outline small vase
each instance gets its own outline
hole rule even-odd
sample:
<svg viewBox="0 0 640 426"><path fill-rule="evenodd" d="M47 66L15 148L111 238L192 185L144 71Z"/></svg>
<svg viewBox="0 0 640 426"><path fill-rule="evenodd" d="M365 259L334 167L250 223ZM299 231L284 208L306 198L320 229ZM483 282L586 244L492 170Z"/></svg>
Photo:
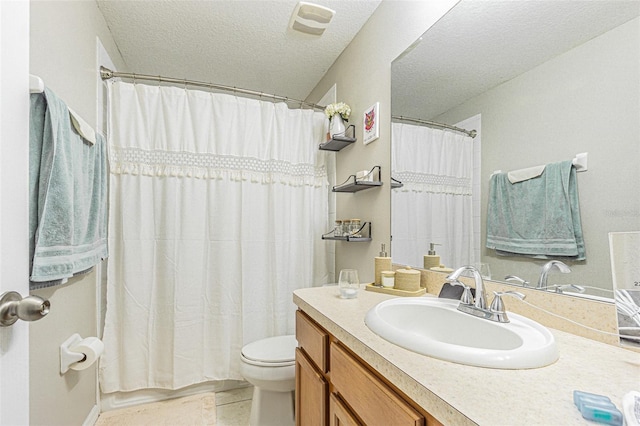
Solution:
<svg viewBox="0 0 640 426"><path fill-rule="evenodd" d="M344 135L346 128L345 124L341 115L340 114L336 114L331 117L330 122L330 133L332 136L335 135Z"/></svg>

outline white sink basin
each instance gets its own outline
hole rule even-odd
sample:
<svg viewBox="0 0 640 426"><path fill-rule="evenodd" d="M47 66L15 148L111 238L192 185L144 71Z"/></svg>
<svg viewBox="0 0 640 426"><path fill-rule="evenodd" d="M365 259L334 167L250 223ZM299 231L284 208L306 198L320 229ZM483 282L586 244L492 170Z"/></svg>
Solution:
<svg viewBox="0 0 640 426"><path fill-rule="evenodd" d="M554 337L547 328L525 317L509 312L510 323L499 323L475 317L457 310L458 300L419 297L391 299L380 303L371 309L365 317L365 323L373 332L388 341L415 352L437 358L457 363L475 366L502 369L519 369L538 368L554 363L559 357Z"/></svg>

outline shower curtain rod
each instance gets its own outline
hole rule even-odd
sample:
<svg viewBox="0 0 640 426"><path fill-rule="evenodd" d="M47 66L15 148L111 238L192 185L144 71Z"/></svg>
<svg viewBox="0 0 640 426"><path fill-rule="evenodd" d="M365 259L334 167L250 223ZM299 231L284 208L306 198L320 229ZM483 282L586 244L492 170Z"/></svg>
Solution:
<svg viewBox="0 0 640 426"><path fill-rule="evenodd" d="M421 119L412 118L401 116L392 116L392 119L395 120L406 121L420 124L424 124L428 126L451 130L464 133L471 137L471 138L475 138L477 134L477 130L468 130L454 126L442 123Z"/></svg>
<svg viewBox="0 0 640 426"><path fill-rule="evenodd" d="M206 88L226 91L271 99L288 103L295 103L316 109L325 110L324 106L319 105L300 100L290 98L251 90L217 84L198 81L159 76L131 73L113 71L101 65L100 70L100 75L102 80L108 80L114 78L124 78L136 80L147 80L175 84L187 85Z"/></svg>

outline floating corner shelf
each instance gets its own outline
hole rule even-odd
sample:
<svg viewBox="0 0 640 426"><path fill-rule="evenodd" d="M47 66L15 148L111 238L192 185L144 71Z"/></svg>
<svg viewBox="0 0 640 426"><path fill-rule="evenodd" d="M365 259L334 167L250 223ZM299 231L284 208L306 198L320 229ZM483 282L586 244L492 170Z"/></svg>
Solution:
<svg viewBox="0 0 640 426"><path fill-rule="evenodd" d="M334 230L332 230L327 233L322 235L322 240L330 240L352 242L368 242L372 240L371 233L371 222L364 222L360 228L355 234L362 235L357 237L351 235L338 237L334 236ZM365 227L367 228L367 232L366 237L363 233Z"/></svg>
<svg viewBox="0 0 640 426"><path fill-rule="evenodd" d="M394 189L400 188L403 187L403 183L400 181L392 177L391 178L391 188Z"/></svg>
<svg viewBox="0 0 640 426"><path fill-rule="evenodd" d="M325 143L319 144L319 149L322 150L332 151L336 152L353 143L357 140L355 136L355 125L349 125L344 132L340 134L336 134L332 135L331 139Z"/></svg>
<svg viewBox="0 0 640 426"><path fill-rule="evenodd" d="M379 187L383 185L381 181L381 166L375 166L364 176L368 176L374 179L375 177L375 171L377 168L377 180L362 180L362 178L358 179L355 175L350 175L348 179L343 183L339 185L334 186L332 189L333 192L341 192L354 193L362 190L369 189L375 187Z"/></svg>

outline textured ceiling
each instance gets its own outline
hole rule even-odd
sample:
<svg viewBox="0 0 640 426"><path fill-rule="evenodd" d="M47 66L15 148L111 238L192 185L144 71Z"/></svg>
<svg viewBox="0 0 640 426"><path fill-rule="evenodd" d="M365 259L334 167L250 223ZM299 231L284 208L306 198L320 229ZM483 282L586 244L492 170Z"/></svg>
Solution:
<svg viewBox="0 0 640 426"><path fill-rule="evenodd" d="M127 66L123 71L210 82L300 99L306 98L340 54L350 42L377 7L381 0L318 0L313 2L335 10L336 14L325 33L320 37L299 33L288 28L289 19L298 0L271 0L249 1L229 0L175 1L164 0L146 1L96 0L104 16Z"/></svg>
<svg viewBox="0 0 640 426"><path fill-rule="evenodd" d="M421 41L415 44L413 49L394 62L392 69L392 114L416 118L431 119L498 85L523 73L534 67L640 15L640 1L610 0L583 1L573 0L496 1L463 0L426 32Z"/></svg>

